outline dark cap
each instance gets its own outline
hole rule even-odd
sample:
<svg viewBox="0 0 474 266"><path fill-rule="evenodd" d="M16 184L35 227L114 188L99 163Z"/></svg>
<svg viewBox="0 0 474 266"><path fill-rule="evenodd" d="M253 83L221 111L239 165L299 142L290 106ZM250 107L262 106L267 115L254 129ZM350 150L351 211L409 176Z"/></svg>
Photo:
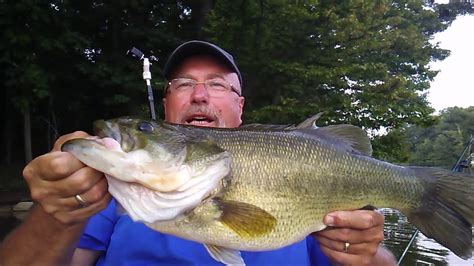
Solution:
<svg viewBox="0 0 474 266"><path fill-rule="evenodd" d="M183 43L175 49L169 57L164 67L164 74L166 79L170 80L170 77L174 70L186 59L193 56L198 55L208 55L213 56L236 73L242 87L242 79L241 74L233 58L233 56L221 48L214 44L207 42L194 40Z"/></svg>

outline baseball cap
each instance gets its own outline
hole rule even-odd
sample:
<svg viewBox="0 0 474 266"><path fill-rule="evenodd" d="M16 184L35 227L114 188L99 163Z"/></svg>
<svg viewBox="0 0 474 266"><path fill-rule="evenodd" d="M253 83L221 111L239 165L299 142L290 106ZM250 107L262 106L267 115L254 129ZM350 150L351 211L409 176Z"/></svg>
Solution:
<svg viewBox="0 0 474 266"><path fill-rule="evenodd" d="M242 79L240 71L237 66L234 60L232 55L223 49L216 45L208 42L196 40L192 40L184 43L179 46L172 52L167 61L164 67L164 75L166 79L170 80L170 77L174 70L186 59L193 56L198 55L208 55L213 56L236 73L242 87Z"/></svg>

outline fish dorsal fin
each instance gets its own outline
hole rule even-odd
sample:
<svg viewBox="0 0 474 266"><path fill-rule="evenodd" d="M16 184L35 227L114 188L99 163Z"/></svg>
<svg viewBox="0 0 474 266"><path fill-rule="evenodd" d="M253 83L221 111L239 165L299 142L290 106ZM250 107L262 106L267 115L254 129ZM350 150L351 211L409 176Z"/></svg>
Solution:
<svg viewBox="0 0 474 266"><path fill-rule="evenodd" d="M335 138L342 141L347 144L353 149L365 155L370 156L372 155L372 146L369 138L364 130L356 126L347 124L342 124L340 125L332 125L316 129L315 131L322 132L327 133L325 134Z"/></svg>
<svg viewBox="0 0 474 266"><path fill-rule="evenodd" d="M297 129L314 129L318 128L316 125L317 120L325 113L323 112L321 112L317 114L312 116L313 117L308 118L296 126Z"/></svg>
<svg viewBox="0 0 474 266"><path fill-rule="evenodd" d="M205 247L209 253L211 257L217 261L221 262L226 265L240 265L244 266L246 264L245 263L241 255L240 251L218 246L208 244L204 244Z"/></svg>
<svg viewBox="0 0 474 266"><path fill-rule="evenodd" d="M242 125L237 129L242 130L261 131L280 131L284 130L293 129L295 128L294 125L279 125L263 124L254 123L250 124Z"/></svg>
<svg viewBox="0 0 474 266"><path fill-rule="evenodd" d="M295 129L314 129L318 128L316 125L317 120L325 113L321 112L308 118L302 122L295 126L294 124L288 125L275 125L261 124L255 123L243 125L238 128L240 129L245 129L267 131L267 130L274 131L290 130Z"/></svg>
<svg viewBox="0 0 474 266"><path fill-rule="evenodd" d="M221 216L219 218L220 222L227 226L241 237L247 239L266 234L272 231L276 225L277 221L273 216L264 210L254 205L242 202L228 200L224 200L220 198L215 198L214 202L222 212Z"/></svg>

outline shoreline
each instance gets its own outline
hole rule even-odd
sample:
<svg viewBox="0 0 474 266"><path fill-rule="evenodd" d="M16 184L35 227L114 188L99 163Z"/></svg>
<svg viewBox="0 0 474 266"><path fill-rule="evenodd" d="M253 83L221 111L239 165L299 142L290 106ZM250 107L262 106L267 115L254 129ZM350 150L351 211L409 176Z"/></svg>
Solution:
<svg viewBox="0 0 474 266"><path fill-rule="evenodd" d="M15 204L0 204L0 217L8 217L13 216L18 219L22 220L26 217L29 212L29 211L34 204L32 201L21 201Z"/></svg>
<svg viewBox="0 0 474 266"><path fill-rule="evenodd" d="M19 220L23 220L27 215L30 209L34 205L31 199L30 194L28 190L15 190L13 191L0 191L0 217L9 217L13 216Z"/></svg>

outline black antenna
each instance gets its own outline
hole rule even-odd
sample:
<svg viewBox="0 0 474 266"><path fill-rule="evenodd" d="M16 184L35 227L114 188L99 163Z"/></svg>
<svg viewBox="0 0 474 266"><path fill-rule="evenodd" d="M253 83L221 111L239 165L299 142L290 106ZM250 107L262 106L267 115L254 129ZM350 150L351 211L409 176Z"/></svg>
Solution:
<svg viewBox="0 0 474 266"><path fill-rule="evenodd" d="M156 115L155 110L153 93L151 85L151 79L150 64L151 66L150 60L154 61L158 61L158 59L154 56L150 56L150 59L146 57L145 56L141 51L134 47L133 47L129 50L128 50L126 54L138 59L139 60L143 60L143 79L144 79L146 83L148 96L149 104L151 119L156 120Z"/></svg>

